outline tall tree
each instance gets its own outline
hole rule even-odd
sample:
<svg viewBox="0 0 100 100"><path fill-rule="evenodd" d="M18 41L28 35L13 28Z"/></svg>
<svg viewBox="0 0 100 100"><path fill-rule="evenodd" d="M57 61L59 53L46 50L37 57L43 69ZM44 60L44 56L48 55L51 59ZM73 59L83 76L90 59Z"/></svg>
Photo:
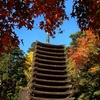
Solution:
<svg viewBox="0 0 100 100"><path fill-rule="evenodd" d="M29 86L30 74L32 69L32 65L34 56L35 42L34 41L28 49L28 54L26 54L25 59L26 57L25 64L24 73L25 73L27 80L27 86Z"/></svg>
<svg viewBox="0 0 100 100"><path fill-rule="evenodd" d="M69 37L73 40L70 42L71 47L72 46L75 46L76 48L77 44L77 40L76 42L77 38L81 38L85 36L85 33L80 31L79 31L75 33L70 35Z"/></svg>
<svg viewBox="0 0 100 100"><path fill-rule="evenodd" d="M30 49L29 47L27 52L30 53L28 52L33 52L35 48L35 43L37 42L34 42L32 43Z"/></svg>
<svg viewBox="0 0 100 100"><path fill-rule="evenodd" d="M100 87L99 89L100 85L100 39L89 30L85 32L85 36L81 37L76 39L77 46L75 47L74 45L73 47L71 46L68 53L68 68L67 66L70 75L74 78L73 79L76 88L78 92L76 98L76 100L98 100L100 99L99 94L100 96Z"/></svg>
<svg viewBox="0 0 100 100"><path fill-rule="evenodd" d="M32 68L32 64L33 62L32 63L33 59L34 52L32 51L28 53L25 58L26 58L25 62L25 66L24 71L27 81L27 86L29 86L30 77L31 73L30 75Z"/></svg>
<svg viewBox="0 0 100 100"><path fill-rule="evenodd" d="M24 55L22 51L22 50L19 49L19 47L12 47L11 50L11 52L7 54L3 54L1 58L0 56L0 83L1 81L0 88L0 100L6 99L11 100L17 100L18 98L17 96L15 99L15 97L18 93L20 88L24 86L26 86L27 82L26 84L26 79L23 71L24 69L25 60Z"/></svg>

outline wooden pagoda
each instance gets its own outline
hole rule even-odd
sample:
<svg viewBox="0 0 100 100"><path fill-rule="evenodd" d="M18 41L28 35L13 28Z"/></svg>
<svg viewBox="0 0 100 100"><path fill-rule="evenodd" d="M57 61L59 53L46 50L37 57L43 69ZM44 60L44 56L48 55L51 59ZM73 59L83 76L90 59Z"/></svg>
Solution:
<svg viewBox="0 0 100 100"><path fill-rule="evenodd" d="M59 45L45 44L37 41L35 45L35 49L33 61L33 66L31 74L31 78L29 92L29 100L74 100L73 93L73 91L72 86L70 82L71 80L69 76L67 75L66 64L65 48L64 45Z"/></svg>

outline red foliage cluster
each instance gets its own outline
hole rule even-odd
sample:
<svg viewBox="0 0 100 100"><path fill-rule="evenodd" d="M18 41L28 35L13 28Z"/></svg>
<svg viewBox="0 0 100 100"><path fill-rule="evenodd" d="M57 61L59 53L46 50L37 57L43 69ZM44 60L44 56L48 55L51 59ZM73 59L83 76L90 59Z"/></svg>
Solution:
<svg viewBox="0 0 100 100"><path fill-rule="evenodd" d="M89 29L87 28L96 30L100 29L100 0L74 0L73 8L72 15L71 13L72 17L77 17L77 22L78 24L81 29Z"/></svg>
<svg viewBox="0 0 100 100"><path fill-rule="evenodd" d="M64 0L0 0L0 55L2 51L3 52L8 52L10 50L10 46L13 45L15 46L19 44L18 38L14 32L14 27L17 26L18 28L22 28L22 26L24 26L29 29L32 29L34 24L34 18L38 18L37 17L42 15L44 18L45 19L38 24L40 24L39 27L52 35L56 32L54 30L60 26L58 25L61 25L63 20L67 18L64 8L65 8L64 4Z"/></svg>
<svg viewBox="0 0 100 100"><path fill-rule="evenodd" d="M39 22L39 26L41 30L42 29L46 32L48 32L52 37L54 33L55 35L55 29L59 27L62 24L63 20L68 19L68 18L65 12L65 0L0 0L0 55L2 51L3 52L7 52L10 50L10 46L12 45L16 45L15 46L19 44L19 41L16 35L16 33L14 33L14 28L16 25L19 29L23 27L24 26L29 29L32 29L34 25L34 19L38 17L38 16L42 16L44 19L44 20ZM72 17L77 17L77 22L80 28L83 29L88 29L86 28L97 30L100 28L100 0L74 0L72 15Z"/></svg>
<svg viewBox="0 0 100 100"><path fill-rule="evenodd" d="M85 37L77 38L76 41L77 41L77 45L76 47L72 46L69 48L69 52L67 54L69 58L68 57L69 61L74 61L75 63L74 68L76 72L77 69L81 69L85 67L85 65L91 64L98 63L100 62L100 40L99 36L94 35L93 32L95 31L89 30L87 31L85 31L86 36Z"/></svg>

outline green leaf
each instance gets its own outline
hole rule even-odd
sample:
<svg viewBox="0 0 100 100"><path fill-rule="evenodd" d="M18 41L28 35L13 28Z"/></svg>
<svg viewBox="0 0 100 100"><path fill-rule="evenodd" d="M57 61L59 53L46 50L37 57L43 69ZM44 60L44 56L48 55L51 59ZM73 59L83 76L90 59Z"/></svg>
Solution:
<svg viewBox="0 0 100 100"><path fill-rule="evenodd" d="M100 96L100 90L98 90L94 92L94 95Z"/></svg>
<svg viewBox="0 0 100 100"><path fill-rule="evenodd" d="M9 73L4 73L3 76L3 80L7 80L11 77L9 77Z"/></svg>

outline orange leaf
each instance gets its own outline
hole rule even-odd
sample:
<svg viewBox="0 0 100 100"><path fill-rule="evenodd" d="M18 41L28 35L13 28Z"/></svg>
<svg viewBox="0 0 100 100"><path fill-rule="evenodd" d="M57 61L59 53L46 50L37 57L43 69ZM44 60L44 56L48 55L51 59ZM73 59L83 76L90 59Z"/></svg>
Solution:
<svg viewBox="0 0 100 100"><path fill-rule="evenodd" d="M50 19L46 19L47 24L51 24Z"/></svg>

